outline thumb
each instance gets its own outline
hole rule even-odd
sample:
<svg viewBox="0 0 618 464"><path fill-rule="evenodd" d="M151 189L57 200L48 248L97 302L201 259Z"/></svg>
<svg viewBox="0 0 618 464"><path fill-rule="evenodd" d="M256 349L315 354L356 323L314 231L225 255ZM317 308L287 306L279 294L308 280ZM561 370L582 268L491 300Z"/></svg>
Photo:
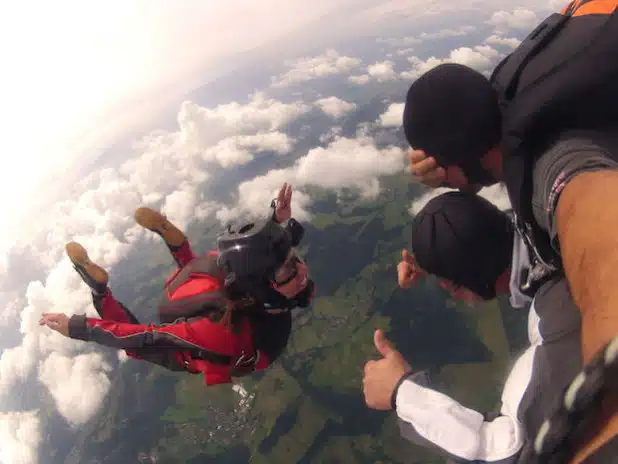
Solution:
<svg viewBox="0 0 618 464"><path fill-rule="evenodd" d="M382 330L379 329L374 332L374 344L379 353L384 357L386 357L396 351L391 341L386 338Z"/></svg>
<svg viewBox="0 0 618 464"><path fill-rule="evenodd" d="M415 260L413 255L406 250L408 249L403 249L402 252L402 260L410 264L415 264Z"/></svg>

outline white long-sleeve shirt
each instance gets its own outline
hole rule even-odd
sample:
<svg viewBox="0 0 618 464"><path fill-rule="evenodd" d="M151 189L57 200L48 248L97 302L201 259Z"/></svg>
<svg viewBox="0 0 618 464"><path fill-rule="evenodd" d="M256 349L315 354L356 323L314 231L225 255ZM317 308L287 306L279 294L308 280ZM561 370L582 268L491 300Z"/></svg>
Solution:
<svg viewBox="0 0 618 464"><path fill-rule="evenodd" d="M564 279L557 279L544 285L537 294L530 307L528 322L528 336L530 345L514 364L506 380L501 399L502 403L499 416L491 421L485 419L484 415L461 404L448 396L423 385L412 376L401 384L396 395L397 414L399 418L401 432L404 437L423 445L431 447L456 460L490 462L505 464L524 462L522 456L529 456L531 441L556 395L577 372L581 366L581 357L579 351L579 335L580 325L579 312L573 302ZM514 256L513 268L518 272L520 268Z"/></svg>
<svg viewBox="0 0 618 464"><path fill-rule="evenodd" d="M534 352L542 342L538 329L538 317L532 305L529 317L529 331L536 340L517 360L507 379L502 396L501 415L492 421L485 421L483 414L464 406L447 395L418 384L412 380L405 380L398 390L396 398L397 412L400 419L410 424L421 437L455 457L467 460L498 461L514 456L520 451L524 442L524 432L522 424L517 417L517 410L532 376Z"/></svg>

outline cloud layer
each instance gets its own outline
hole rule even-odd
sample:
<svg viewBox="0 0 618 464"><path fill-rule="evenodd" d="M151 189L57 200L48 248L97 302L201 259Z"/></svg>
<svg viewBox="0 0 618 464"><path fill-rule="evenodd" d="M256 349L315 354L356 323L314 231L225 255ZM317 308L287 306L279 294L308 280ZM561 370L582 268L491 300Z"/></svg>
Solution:
<svg viewBox="0 0 618 464"><path fill-rule="evenodd" d="M64 255L63 244L74 239L84 244L93 260L112 270L138 245L159 239L135 225L133 215L136 206L147 205L160 209L182 229L195 221L227 221L238 215L262 214L282 182L291 182L295 189L293 208L296 219L310 220L312 200L305 187L315 186L337 192L351 189L369 200L380 192L380 176L398 173L405 167L403 144L392 138L401 121L403 95L387 103L380 114L356 125L356 134L342 128L363 106L347 96L350 87L363 94L366 85L390 86L411 81L421 73L442 62L457 61L488 73L498 60L516 46L520 36L535 25L536 13L522 8L509 12L489 12L474 25L436 27L407 36L380 37L377 44L390 47L389 56L369 59L333 48L285 61L280 74L272 77L268 88L249 94L245 100L210 106L188 99L177 107L175 129L151 131L117 156L122 162L94 170L72 186L46 213L53 221L41 225L41 233L27 245L8 250L0 261L0 329L8 333L0 360L0 399L3 405L0 415L0 460L5 463L36 463L49 418L43 406L55 406L55 411L73 428L84 424L94 416L113 385L112 374L117 362L126 360L125 356L82 342L71 340L37 326L41 312L84 313L96 317L88 292ZM285 98L275 99L268 91L280 92L328 79L338 79L331 92L305 99L285 93ZM459 40L486 31L479 44L455 47L437 56L422 55L423 44ZM246 172L224 204L212 190L211 186ZM40 404L34 405L13 393L33 383L41 390ZM503 190L497 187L484 190L481 194L505 209L509 205ZM308 138L299 127L330 127L319 135L320 144L307 145ZM411 206L412 215L441 190L434 190L417 199ZM379 8L393 12L409 7L408 2L385 2ZM271 160L267 171L255 160ZM321 8L328 10L327 2L321 2Z"/></svg>
<svg viewBox="0 0 618 464"><path fill-rule="evenodd" d="M262 214L279 186L287 180L296 188L293 207L298 220L310 219L311 199L302 188L311 185L333 190L352 188L369 199L379 192L379 176L403 169L403 151L397 146L377 147L374 139L367 132L351 138L332 133L323 146L296 153L297 137L287 130L290 125L314 109L328 118L340 118L355 109L356 105L333 96L311 102L295 101L284 103L257 92L245 103L234 102L210 108L188 101L181 104L177 131L154 131L135 143L122 164L93 172L74 185L67 197L53 205L50 215L55 218L26 250L14 250L4 259L2 271L10 286L1 294L7 303L0 319L6 328L18 326L22 341L4 350L0 359L0 394L4 403L16 400L10 392L19 390L22 385L38 382L44 394L71 427L79 427L93 417L111 388L113 364L106 351L100 347L65 338L37 324L42 312L84 313L96 317L87 288L73 270L63 252L64 244L71 240L79 241L88 249L91 259L111 270L140 242L158 238L135 225L132 214L138 205L150 205L161 210L182 229L193 221L216 218L223 222L239 214ZM0 438L8 445L3 462L35 462L40 439L25 439L26 434L36 434L45 428L47 417L34 410L28 413L9 413L0 417ZM239 184L232 203L223 205L206 197L205 192L212 181L250 163L260 152L279 158L285 167L271 170ZM28 260L36 262L37 266L24 266ZM25 407L17 400L15 407ZM13 460L18 453L22 461Z"/></svg>

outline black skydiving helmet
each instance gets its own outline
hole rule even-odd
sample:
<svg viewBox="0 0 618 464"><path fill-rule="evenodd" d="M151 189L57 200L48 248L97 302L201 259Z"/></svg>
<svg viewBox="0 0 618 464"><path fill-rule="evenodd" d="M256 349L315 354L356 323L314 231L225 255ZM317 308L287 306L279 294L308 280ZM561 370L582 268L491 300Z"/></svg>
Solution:
<svg viewBox="0 0 618 464"><path fill-rule="evenodd" d="M286 260L293 245L289 231L271 219L261 219L246 223L236 228L230 226L217 237L218 252L218 264L225 274L225 288L233 293L248 294L262 300L265 290L265 280L273 277L275 272Z"/></svg>

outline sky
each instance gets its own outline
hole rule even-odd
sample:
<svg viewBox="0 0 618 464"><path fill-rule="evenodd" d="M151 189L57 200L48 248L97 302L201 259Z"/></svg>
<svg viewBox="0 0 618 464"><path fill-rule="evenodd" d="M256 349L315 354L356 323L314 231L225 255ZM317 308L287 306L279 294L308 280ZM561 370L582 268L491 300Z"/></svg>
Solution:
<svg viewBox="0 0 618 464"><path fill-rule="evenodd" d="M301 0L121 1L95 4L77 1L4 3L0 8L0 48L5 64L0 83L0 121L3 126L0 179L0 208L5 226L0 233L0 349L0 463L40 463L39 450L50 423L44 411L51 407L72 427L80 427L93 418L111 388L114 365L99 347L67 339L37 325L42 311L95 314L88 293L62 253L65 242L76 239L86 246L93 260L112 270L137 244L156 240L133 223L133 211L141 204L159 208L181 227L200 220L226 221L238 215L262 213L279 186L287 180L296 188L292 210L297 220L311 220L312 198L304 188L312 184L336 192L350 187L369 200L381 192L380 177L405 170L404 147L392 142L401 122L404 93L387 101L383 113L357 127L353 135L344 133L342 123L362 108L362 102L345 97L407 86L422 73L445 61L457 61L487 73L557 4L536 2L415 0L313 0L309 9ZM254 77L242 64L267 62L276 64L266 83L237 100L208 104L208 82L242 71L249 88ZM252 174L232 189L233 201L224 203L207 193L207 185L243 168ZM320 143L298 152L305 139L290 129L320 116L331 128L320 135ZM25 384L38 384L44 394L35 406L16 395ZM260 152L276 157L277 166L265 172L250 169ZM496 186L482 193L504 209L509 205L503 190ZM411 215L440 191L428 191L410 204ZM369 43L383 56L369 59L360 43ZM332 80L332 87L316 87Z"/></svg>

